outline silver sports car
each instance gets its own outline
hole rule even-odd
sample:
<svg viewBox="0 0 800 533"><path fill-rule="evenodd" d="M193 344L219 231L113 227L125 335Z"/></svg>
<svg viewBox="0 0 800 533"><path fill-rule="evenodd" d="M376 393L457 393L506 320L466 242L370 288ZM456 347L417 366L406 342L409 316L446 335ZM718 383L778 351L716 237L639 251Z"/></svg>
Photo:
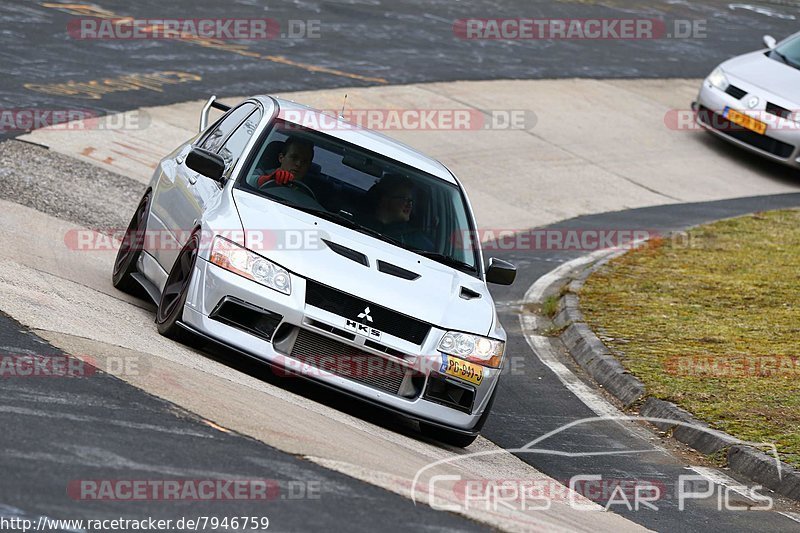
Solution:
<svg viewBox="0 0 800 533"><path fill-rule="evenodd" d="M143 288L158 305L155 320L160 333L178 340L196 334L264 361L289 374L303 376L418 420L423 434L461 447L473 442L490 411L504 359L506 337L486 283L512 284L516 273L514 266L494 258L484 264L471 207L461 183L445 166L400 143L327 114L281 99L258 95L230 108L211 98L202 111L200 133L161 160L124 236L114 267L113 285L131 293ZM226 111L212 126L206 127L211 106Z"/></svg>
<svg viewBox="0 0 800 533"><path fill-rule="evenodd" d="M778 43L770 36L763 37L767 50L756 51L727 60L714 69L702 84L696 101L693 105L699 125L733 143L766 157L794 167L800 167L800 32Z"/></svg>

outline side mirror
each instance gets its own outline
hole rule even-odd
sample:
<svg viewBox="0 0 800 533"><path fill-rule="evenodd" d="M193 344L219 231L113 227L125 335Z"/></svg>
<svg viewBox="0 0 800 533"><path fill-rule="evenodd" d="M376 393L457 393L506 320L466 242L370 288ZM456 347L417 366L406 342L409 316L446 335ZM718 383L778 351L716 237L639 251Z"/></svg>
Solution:
<svg viewBox="0 0 800 533"><path fill-rule="evenodd" d="M486 282L503 285L510 285L514 282L516 275L516 267L512 264L496 258L490 258L486 272Z"/></svg>
<svg viewBox="0 0 800 533"><path fill-rule="evenodd" d="M777 42L775 38L769 35L764 35L762 39L766 47L771 50L775 48Z"/></svg>
<svg viewBox="0 0 800 533"><path fill-rule="evenodd" d="M187 156L185 162L187 167L197 172L202 175L212 179L218 182L224 182L222 177L225 169L225 164L223 158L217 154L201 148L193 148Z"/></svg>

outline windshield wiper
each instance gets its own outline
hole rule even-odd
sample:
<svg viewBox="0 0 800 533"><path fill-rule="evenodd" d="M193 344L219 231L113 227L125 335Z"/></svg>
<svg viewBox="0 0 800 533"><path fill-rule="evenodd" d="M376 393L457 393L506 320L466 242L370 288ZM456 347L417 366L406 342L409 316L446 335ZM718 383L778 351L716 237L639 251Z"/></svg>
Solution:
<svg viewBox="0 0 800 533"><path fill-rule="evenodd" d="M795 68L797 68L797 64L790 60L788 58L786 55L780 52L776 49L773 49L771 52L778 56L785 64L791 66Z"/></svg>
<svg viewBox="0 0 800 533"><path fill-rule="evenodd" d="M472 272L476 272L476 267L447 255L439 253L413 248L406 248L413 252L433 260L458 269L463 271Z"/></svg>
<svg viewBox="0 0 800 533"><path fill-rule="evenodd" d="M446 255L439 253L415 248L407 246L401 241L388 236L378 231L360 224L342 215L328 211L302 206L287 204L299 210L339 224L354 230L364 233L412 252L454 268L472 273L476 272L476 267Z"/></svg>
<svg viewBox="0 0 800 533"><path fill-rule="evenodd" d="M387 236L378 231L368 227L361 225L349 218L339 214L324 210L301 206L293 204L288 205L302 211L339 224L344 226L399 246L404 247L402 242Z"/></svg>

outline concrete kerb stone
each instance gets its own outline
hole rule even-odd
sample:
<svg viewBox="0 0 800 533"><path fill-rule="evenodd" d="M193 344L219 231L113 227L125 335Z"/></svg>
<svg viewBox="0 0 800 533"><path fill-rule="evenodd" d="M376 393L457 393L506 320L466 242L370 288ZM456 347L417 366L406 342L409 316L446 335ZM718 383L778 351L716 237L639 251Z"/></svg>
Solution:
<svg viewBox="0 0 800 533"><path fill-rule="evenodd" d="M664 431L672 431L672 436L678 440L707 455L716 453L742 441L724 433L710 430L710 426L695 419L692 414L670 402L648 397L639 409L640 416L651 418L663 418L681 421L688 425L656 423L655 425ZM771 467L775 468L774 457Z"/></svg>
<svg viewBox="0 0 800 533"><path fill-rule="evenodd" d="M751 446L735 445L728 449L727 458L730 469L743 475L787 497L800 501L800 471L782 462L780 463L781 475L777 477L775 458Z"/></svg>
<svg viewBox="0 0 800 533"><path fill-rule="evenodd" d="M561 340L578 363L601 385L621 401L626 408L631 406L644 396L644 384L625 370L622 365L587 325L580 310L578 294L586 279L609 261L623 254L624 249L611 252L585 268L562 280L559 301L553 323L564 331L560 335Z"/></svg>
<svg viewBox="0 0 800 533"><path fill-rule="evenodd" d="M662 431L671 431L673 437L700 452L709 455L726 450L729 469L786 497L800 500L800 471L750 445L742 444L741 440L720 431L711 431L708 425L696 419L692 414L672 403L647 396L646 386L627 371L608 348L586 323L581 311L578 293L590 276L626 250L612 252L592 263L567 273L548 287L544 294L559 295L553 322L562 332L558 336L573 358L598 383L622 403L626 410L638 404L639 414L644 417L676 420L684 424L653 423Z"/></svg>

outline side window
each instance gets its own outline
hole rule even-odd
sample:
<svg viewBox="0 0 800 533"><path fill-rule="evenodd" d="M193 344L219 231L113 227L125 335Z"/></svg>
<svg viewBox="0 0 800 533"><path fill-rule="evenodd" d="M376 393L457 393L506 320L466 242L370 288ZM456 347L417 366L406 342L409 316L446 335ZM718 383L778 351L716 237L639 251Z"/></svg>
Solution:
<svg viewBox="0 0 800 533"><path fill-rule="evenodd" d="M259 108L249 116L228 138L223 147L220 149L219 154L225 161L225 176L229 177L232 170L241 156L245 147L250 140L256 129L262 117L262 112Z"/></svg>
<svg viewBox="0 0 800 533"><path fill-rule="evenodd" d="M217 152L229 135L242 121L246 116L253 112L256 106L252 103L245 103L230 112L214 129L203 142L200 147L213 152Z"/></svg>

